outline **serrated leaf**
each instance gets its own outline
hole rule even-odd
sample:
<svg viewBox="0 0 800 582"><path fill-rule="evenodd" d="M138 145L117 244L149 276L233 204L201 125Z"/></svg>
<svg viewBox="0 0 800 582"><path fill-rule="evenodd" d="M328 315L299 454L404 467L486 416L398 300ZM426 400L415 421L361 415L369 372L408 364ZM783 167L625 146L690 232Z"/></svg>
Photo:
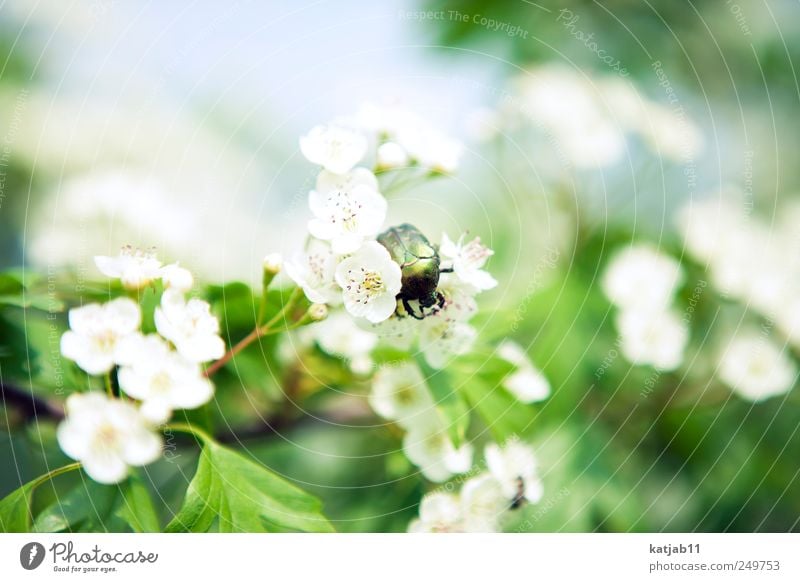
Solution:
<svg viewBox="0 0 800 582"><path fill-rule="evenodd" d="M220 445L209 438L205 438L196 474L189 486L183 506L167 527L167 532L187 532L208 531L216 520L220 532L268 532L285 531L330 532L334 529L321 512L320 501L260 465L236 452Z"/></svg>

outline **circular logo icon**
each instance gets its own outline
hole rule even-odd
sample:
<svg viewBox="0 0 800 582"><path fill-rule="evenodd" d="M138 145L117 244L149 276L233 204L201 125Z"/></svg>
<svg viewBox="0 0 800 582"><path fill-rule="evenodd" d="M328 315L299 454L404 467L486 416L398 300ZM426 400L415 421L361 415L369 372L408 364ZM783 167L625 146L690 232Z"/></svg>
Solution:
<svg viewBox="0 0 800 582"><path fill-rule="evenodd" d="M37 542L30 542L23 546L20 552L20 562L23 568L27 570L33 570L40 566L44 559L46 554L44 546Z"/></svg>

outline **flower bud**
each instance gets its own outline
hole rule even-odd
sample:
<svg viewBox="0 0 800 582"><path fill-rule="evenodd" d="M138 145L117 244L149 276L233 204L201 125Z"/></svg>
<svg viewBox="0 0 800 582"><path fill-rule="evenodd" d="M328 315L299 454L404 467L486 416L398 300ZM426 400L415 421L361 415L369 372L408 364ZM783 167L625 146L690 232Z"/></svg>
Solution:
<svg viewBox="0 0 800 582"><path fill-rule="evenodd" d="M282 267L283 257L278 253L270 253L264 257L263 262L262 289L265 294L269 286L275 277L280 271Z"/></svg>
<svg viewBox="0 0 800 582"><path fill-rule="evenodd" d="M307 312L307 316L313 321L319 321L323 320L327 317L328 313L328 308L325 304L319 303L313 303L309 308Z"/></svg>
<svg viewBox="0 0 800 582"><path fill-rule="evenodd" d="M386 169L406 167L409 163L409 157L405 149L397 143L391 142L386 142L378 147L377 152L377 161L378 167Z"/></svg>
<svg viewBox="0 0 800 582"><path fill-rule="evenodd" d="M263 262L263 268L266 274L268 272L272 274L273 276L280 272L282 267L283 259L280 253L270 253L264 257Z"/></svg>

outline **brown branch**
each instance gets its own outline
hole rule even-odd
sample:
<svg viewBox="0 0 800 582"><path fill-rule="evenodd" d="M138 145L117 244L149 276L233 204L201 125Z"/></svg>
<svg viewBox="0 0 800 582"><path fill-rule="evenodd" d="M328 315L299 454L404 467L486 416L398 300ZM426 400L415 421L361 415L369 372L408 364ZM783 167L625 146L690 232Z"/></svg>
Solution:
<svg viewBox="0 0 800 582"><path fill-rule="evenodd" d="M64 411L58 406L49 402L43 398L35 394L32 389L19 387L8 383L0 381L0 395L5 406L13 407L20 412L26 421L44 419L60 420L64 418Z"/></svg>

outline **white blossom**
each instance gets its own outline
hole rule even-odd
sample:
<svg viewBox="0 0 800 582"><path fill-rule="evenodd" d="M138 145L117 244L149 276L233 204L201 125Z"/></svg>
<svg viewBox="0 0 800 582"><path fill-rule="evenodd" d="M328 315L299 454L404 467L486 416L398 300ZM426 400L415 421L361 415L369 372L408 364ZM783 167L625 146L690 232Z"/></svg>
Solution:
<svg viewBox="0 0 800 582"><path fill-rule="evenodd" d="M386 142L379 146L376 153L378 167L385 169L397 169L407 167L410 161L408 153L402 146L394 142Z"/></svg>
<svg viewBox="0 0 800 582"><path fill-rule="evenodd" d="M161 277L164 284L165 288L174 290L183 293L188 292L192 287L194 283L194 279L190 271L176 264L165 265L161 270Z"/></svg>
<svg viewBox="0 0 800 582"><path fill-rule="evenodd" d="M458 141L430 127L412 126L404 126L399 131L395 139L399 146L406 151L411 160L422 166L438 172L447 173L452 173L457 170L463 151L463 145Z"/></svg>
<svg viewBox="0 0 800 582"><path fill-rule="evenodd" d="M127 298L119 298L104 304L91 304L70 310L69 315L70 330L64 333L61 339L61 350L64 356L76 362L83 370L92 375L97 375L109 372L120 357L120 341L137 330L141 321L141 312L137 303Z"/></svg>
<svg viewBox="0 0 800 582"><path fill-rule="evenodd" d="M538 402L547 398L551 391L549 383L542 373L535 367L520 345L513 341L507 339L502 342L498 348L498 355L505 360L514 365L517 369L504 380L503 385L520 401L524 403Z"/></svg>
<svg viewBox="0 0 800 582"><path fill-rule="evenodd" d="M748 332L734 338L723 352L719 362L719 378L744 398L753 401L759 401L785 393L791 389L797 377L797 367L781 348L765 337L753 332Z"/></svg>
<svg viewBox="0 0 800 582"><path fill-rule="evenodd" d="M397 365L382 367L375 375L372 382L372 388L369 398L369 402L374 411L384 418L397 421L404 426L412 426L420 415L427 413L434 407L434 403L419 367L408 361Z"/></svg>
<svg viewBox="0 0 800 582"><path fill-rule="evenodd" d="M601 168L618 162L624 154L626 145L624 132L609 114L599 94L598 85L562 66L544 66L519 79L525 116L537 126L542 128L554 137L563 152L574 165L581 168Z"/></svg>
<svg viewBox="0 0 800 582"><path fill-rule="evenodd" d="M510 501L517 500L521 497L532 503L537 503L543 496L543 486L538 473L538 464L531 446L519 440L513 440L506 443L501 447L494 443L488 444L485 449L485 457L489 471L499 484L506 499Z"/></svg>
<svg viewBox="0 0 800 582"><path fill-rule="evenodd" d="M308 222L309 232L318 239L330 241L333 251L338 254L344 254L356 251L367 238L375 236L380 232L387 213L387 201L377 190L359 183L350 190L342 189L334 189L324 192L314 190L309 193L309 206L315 217Z"/></svg>
<svg viewBox="0 0 800 582"><path fill-rule="evenodd" d="M368 188L373 191L379 191L379 186L378 181L373 172L366 168L362 167L357 167L343 174L336 174L323 169L317 176L315 189L318 193L325 194L333 192L352 192L357 186L363 186Z"/></svg>
<svg viewBox="0 0 800 582"><path fill-rule="evenodd" d="M342 289L345 308L352 316L365 318L374 324L388 319L396 310L396 295L401 291L401 270L399 265L393 261L387 249L373 240L365 243L357 252L343 260L336 269L335 276L336 281Z"/></svg>
<svg viewBox="0 0 800 582"><path fill-rule="evenodd" d="M296 284L302 288L307 298L312 302L329 304L339 302L341 298L341 291L335 281L334 276L337 264L337 260L329 244L318 239L311 239L305 252L297 254L285 263L284 268L286 273Z"/></svg>
<svg viewBox="0 0 800 582"><path fill-rule="evenodd" d="M460 497L462 512L463 527L466 532L482 532L489 533L499 531L499 521L501 517L510 506L509 500L505 494L499 481L491 473L483 473L466 481L461 489Z"/></svg>
<svg viewBox="0 0 800 582"><path fill-rule="evenodd" d="M111 278L120 279L123 286L127 289L140 289L155 280L161 278L161 263L157 258L153 249L143 250L126 245L117 257L101 256L95 256L94 260L97 267L103 274Z"/></svg>
<svg viewBox="0 0 800 582"><path fill-rule="evenodd" d="M305 136L300 138L300 147L303 154L310 162L323 166L327 170L336 174L344 174L350 170L363 159L368 147L366 136L346 128L330 125L328 126L316 126Z"/></svg>
<svg viewBox="0 0 800 582"><path fill-rule="evenodd" d="M424 496L420 503L419 510L419 519L412 520L407 530L411 533L452 533L463 532L462 513L459 498L454 494L435 492Z"/></svg>
<svg viewBox="0 0 800 582"><path fill-rule="evenodd" d="M66 402L66 419L59 424L57 437L60 447L68 456L81 462L86 473L94 480L106 484L117 483L125 478L129 466L141 466L155 461L161 453L162 439L150 429L137 409L131 403L111 398L100 392L70 394Z"/></svg>
<svg viewBox="0 0 800 582"><path fill-rule="evenodd" d="M218 318L211 313L209 303L194 297L187 302L182 294L171 290L167 290L163 293L160 306L155 309L155 324L159 334L171 341L182 356L193 362L205 362L218 359L224 355L225 345L219 334L220 328Z"/></svg>
<svg viewBox="0 0 800 582"><path fill-rule="evenodd" d="M356 321L351 316L339 310L318 323L307 327L301 330L301 335L306 335L317 343L322 350L331 355L347 359L353 372L366 373L372 367L371 352L378 342L376 335L359 327Z"/></svg>
<svg viewBox="0 0 800 582"><path fill-rule="evenodd" d="M174 409L194 409L208 402L213 397L213 385L202 373L199 364L190 361L170 349L166 342L156 334L145 336L132 336L123 341L122 347L125 351L125 361L127 365L121 367L118 373L120 388L128 395L143 402L140 408L141 415L154 424L166 422Z"/></svg>
<svg viewBox="0 0 800 582"><path fill-rule="evenodd" d="M683 207L678 215L678 227L682 235L685 247L688 253L697 260L703 263L711 263L729 247L729 239L742 229L744 225L743 213L733 203L733 199L740 194L728 188L724 188L718 197L699 200L692 200Z"/></svg>
<svg viewBox="0 0 800 582"><path fill-rule="evenodd" d="M616 321L621 340L621 352L628 361L637 365L650 365L662 371L671 371L678 367L683 360L684 349L688 340L688 329L685 323L680 320L677 315L670 311L651 311L623 310L618 315Z"/></svg>
<svg viewBox="0 0 800 582"><path fill-rule="evenodd" d="M418 466L425 477L431 481L442 482L448 479L451 475L466 472L471 467L473 451L472 446L467 442L458 448L454 446L435 410L431 409L427 414L420 414L413 417L413 422L409 423L403 441L403 450L408 459Z"/></svg>
<svg viewBox="0 0 800 582"><path fill-rule="evenodd" d="M455 274L464 284L472 286L477 291L492 289L497 285L497 281L487 272L483 268L488 258L492 256L494 252L482 244L479 236L468 243L463 243L463 235L457 242L453 242L446 233L443 233L439 252L443 262L451 264Z"/></svg>
<svg viewBox="0 0 800 582"><path fill-rule="evenodd" d="M621 309L662 310L670 305L676 290L682 279L682 273L679 263L670 257L647 245L636 245L625 249L615 255L607 267L602 280L602 288L607 297Z"/></svg>
<svg viewBox="0 0 800 582"><path fill-rule="evenodd" d="M436 129L420 116L402 107L394 105L364 104L355 117L355 123L366 131L374 132L379 140L384 140L391 144L388 157L396 164L401 158L401 152L411 162L432 170L451 174L457 169L463 150L463 145L457 140L453 139ZM382 152L386 157L386 149Z"/></svg>
<svg viewBox="0 0 800 582"><path fill-rule="evenodd" d="M413 317L394 315L379 323L373 324L366 322L366 328L377 336L382 343L400 350L406 350L410 349L418 334L419 326L419 322Z"/></svg>
<svg viewBox="0 0 800 582"><path fill-rule="evenodd" d="M437 369L444 368L452 358L464 354L470 350L477 336L476 330L466 322L477 310L477 306L471 295L458 285L449 285L447 280L441 280L439 289L445 297L445 303L444 307L428 314L423 320L418 322L419 334L419 347L428 364Z"/></svg>

